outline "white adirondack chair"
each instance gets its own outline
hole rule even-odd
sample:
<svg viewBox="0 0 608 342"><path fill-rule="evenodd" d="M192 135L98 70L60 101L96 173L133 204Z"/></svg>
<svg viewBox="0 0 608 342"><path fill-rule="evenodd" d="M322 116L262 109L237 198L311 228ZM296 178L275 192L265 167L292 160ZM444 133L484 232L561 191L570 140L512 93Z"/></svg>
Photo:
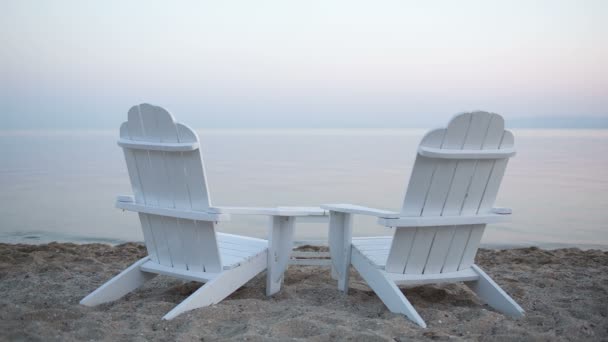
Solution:
<svg viewBox="0 0 608 342"><path fill-rule="evenodd" d="M279 292L292 247L293 233L296 216L325 216L325 211L319 208L292 207L270 208L224 207L212 207L199 146L199 139L195 132L187 126L177 123L169 112L162 108L143 103L129 109L128 121L122 124L118 144L123 148L134 196L119 196L115 206L121 209L138 212L148 254L83 299L80 303L89 306L116 300L139 287L158 274L206 283L162 318L171 319L186 311L218 303L255 276L267 268L267 295ZM267 215L271 217L270 242L266 240L215 232L216 222L230 219L230 214Z"/></svg>
<svg viewBox="0 0 608 342"><path fill-rule="evenodd" d="M484 301L497 310L514 317L523 316L523 309L473 262L486 224L503 222L509 218L511 210L492 208L509 158L515 154L513 134L504 129L504 120L500 115L481 112L456 115L445 129L431 130L421 141L401 212L397 213L347 204L322 205L322 208L330 210L330 223L329 240L334 274L338 279L338 288L346 293L348 288L349 267L351 263L362 277L392 312L401 313L421 326L426 327L425 322L406 298L397 285L416 285L447 282L464 282ZM351 214L369 215L378 217L379 224L395 228L393 236L383 237L351 238Z"/></svg>

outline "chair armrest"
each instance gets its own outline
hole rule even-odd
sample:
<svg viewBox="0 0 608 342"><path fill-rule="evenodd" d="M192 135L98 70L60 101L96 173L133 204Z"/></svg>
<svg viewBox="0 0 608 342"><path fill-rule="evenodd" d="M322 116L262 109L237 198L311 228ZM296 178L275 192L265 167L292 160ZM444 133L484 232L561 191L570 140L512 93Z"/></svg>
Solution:
<svg viewBox="0 0 608 342"><path fill-rule="evenodd" d="M210 207L208 211L220 214L246 215L270 215L274 208L266 207Z"/></svg>
<svg viewBox="0 0 608 342"><path fill-rule="evenodd" d="M385 218L378 218L378 224L390 227L400 227L398 228L415 227L442 226L446 227L458 225L489 224L505 222L509 222L512 216L503 214L490 213L488 214L483 214L463 216L426 216L402 217L389 219Z"/></svg>
<svg viewBox="0 0 608 342"><path fill-rule="evenodd" d="M501 207L491 208L491 213L495 214L504 215L511 215L512 213L512 209L510 208Z"/></svg>
<svg viewBox="0 0 608 342"><path fill-rule="evenodd" d="M118 196L115 206L120 209L136 212L176 218L179 218L202 221L225 221L230 220L230 215L223 213L218 213L206 211L187 210L181 209L153 206L135 202L133 196Z"/></svg>
<svg viewBox="0 0 608 342"><path fill-rule="evenodd" d="M332 211L341 212L341 213L358 214L372 216L380 218L393 219L399 218L400 214L395 212L383 210L361 206L350 204L326 204L321 206L321 208Z"/></svg>
<svg viewBox="0 0 608 342"><path fill-rule="evenodd" d="M278 216L296 217L315 216L326 216L328 212L318 207L246 207L214 207L209 209L210 212L238 215L255 215Z"/></svg>

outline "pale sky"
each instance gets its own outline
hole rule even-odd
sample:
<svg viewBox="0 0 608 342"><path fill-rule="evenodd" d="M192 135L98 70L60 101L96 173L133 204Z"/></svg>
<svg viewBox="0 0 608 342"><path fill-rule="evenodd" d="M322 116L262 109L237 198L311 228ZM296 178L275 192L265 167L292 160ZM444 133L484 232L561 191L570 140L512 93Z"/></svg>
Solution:
<svg viewBox="0 0 608 342"><path fill-rule="evenodd" d="M454 113L477 109L500 113L511 119L561 117L608 118L608 0L483 1L392 1L320 0L114 1L56 0L50 1L0 0L0 129L55 128L115 128L125 119L129 106L143 102L165 106L183 122L199 128L234 127L424 127L443 122Z"/></svg>

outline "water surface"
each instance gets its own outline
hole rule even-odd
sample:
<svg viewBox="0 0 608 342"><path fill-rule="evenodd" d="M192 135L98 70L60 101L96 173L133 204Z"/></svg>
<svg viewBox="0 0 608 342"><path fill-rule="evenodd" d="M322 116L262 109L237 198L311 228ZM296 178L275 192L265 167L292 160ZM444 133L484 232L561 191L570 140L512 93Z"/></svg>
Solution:
<svg viewBox="0 0 608 342"><path fill-rule="evenodd" d="M426 130L350 130L229 130L199 131L213 204L231 206L315 205L323 203L352 203L399 211L414 160L417 145ZM121 149L116 145L117 131L45 132L0 132L0 241L37 243L46 241L117 242L142 239L136 214L119 211L113 207L116 194L130 194L130 185ZM540 245L545 247L574 246L608 248L608 130L514 130L518 154L509 164L496 204L513 208L513 222L488 226L482 243L492 246ZM220 224L219 230L261 237L266 237L268 222L264 217L247 217ZM319 223L298 224L296 239L325 240L327 235L326 225ZM357 218L354 235L390 234L390 230L376 225L373 219Z"/></svg>

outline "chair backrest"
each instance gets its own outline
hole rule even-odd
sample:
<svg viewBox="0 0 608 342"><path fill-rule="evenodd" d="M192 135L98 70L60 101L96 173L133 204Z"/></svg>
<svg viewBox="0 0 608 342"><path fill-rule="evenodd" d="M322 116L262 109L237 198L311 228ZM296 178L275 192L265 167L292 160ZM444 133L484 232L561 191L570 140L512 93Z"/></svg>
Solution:
<svg viewBox="0 0 608 342"><path fill-rule="evenodd" d="M455 216L485 214L492 209L509 158L485 159L476 159L468 156L461 158L445 158L424 156L419 152L416 158L400 216ZM451 272L469 268L473 263L485 226L485 224L444 227L425 227L396 229L386 268L388 272L412 274L427 274ZM432 149L436 151L457 150L491 150L512 149L514 141L512 133L504 129L504 120L500 115L483 112L458 114L449 123L447 128L433 130L426 134L420 144L420 148Z"/></svg>
<svg viewBox="0 0 608 342"><path fill-rule="evenodd" d="M203 163L198 145L198 136L191 128L175 122L173 116L163 108L146 104L141 104L131 108L128 113L128 121L122 124L120 130L121 140L134 142L133 146L122 144L134 196L136 203L150 206L197 211L207 211L211 204L207 186ZM221 263L214 226L214 222L188 220L149 214L139 213L146 246L151 259L162 265L187 270L213 272L221 272ZM163 148L178 143L191 143L192 148L188 149ZM151 143L158 147L151 149L141 142Z"/></svg>

